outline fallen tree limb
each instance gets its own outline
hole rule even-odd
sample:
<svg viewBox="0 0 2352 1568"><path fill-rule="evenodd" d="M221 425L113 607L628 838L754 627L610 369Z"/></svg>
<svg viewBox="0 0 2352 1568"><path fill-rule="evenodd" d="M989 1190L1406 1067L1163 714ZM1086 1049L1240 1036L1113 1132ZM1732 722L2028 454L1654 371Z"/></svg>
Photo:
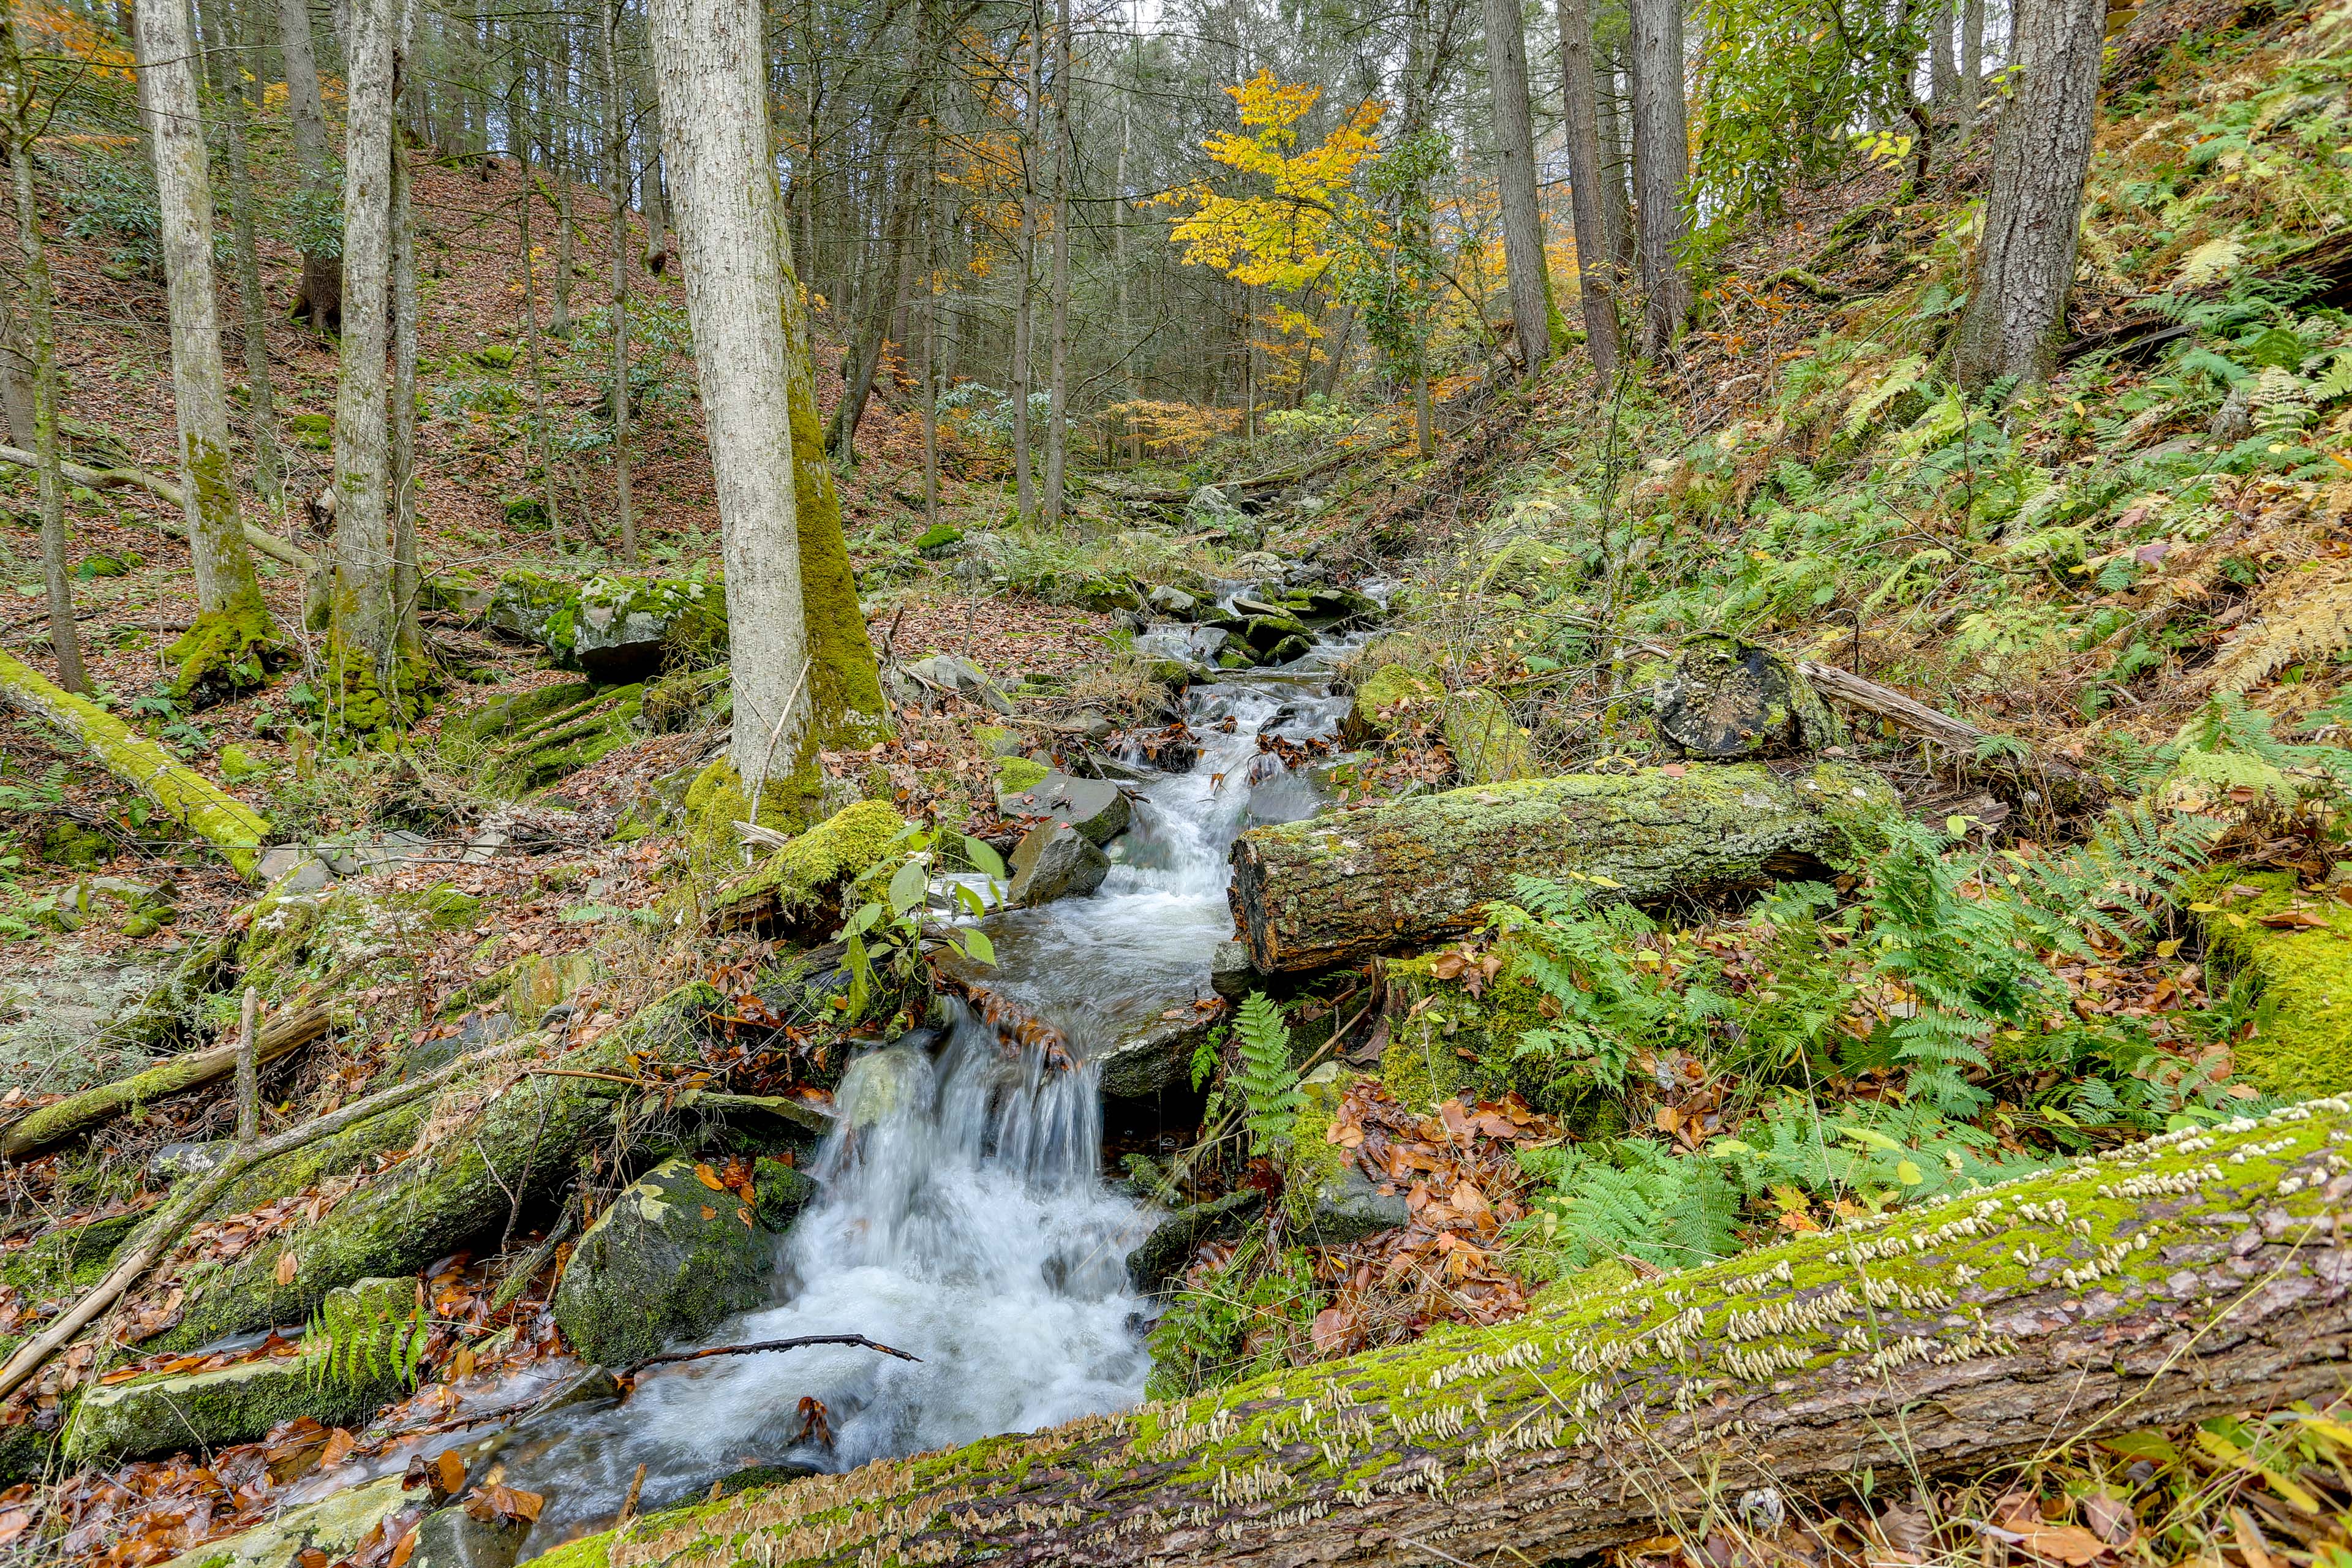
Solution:
<svg viewBox="0 0 2352 1568"><path fill-rule="evenodd" d="M2168 1137L2051 1173L1655 1279L1545 1298L1527 1317L1491 1328L1442 1327L1419 1342L1041 1432L744 1492L560 1548L550 1563L630 1568L894 1563L1065 1565L1530 1563L1581 1559L1664 1529L1698 1539L1751 1488L1790 1498L1846 1498L1864 1467L1926 1475L2048 1454L2085 1437L2337 1396L2352 1371L2352 1247L2337 1237L2352 1182L2336 1145L2352 1139L2352 1108L2340 1099L2289 1108L2263 1121Z"/></svg>
<svg viewBox="0 0 2352 1568"><path fill-rule="evenodd" d="M1863 819L1895 809L1894 795L1875 774L1825 763L1791 781L1757 764L1694 764L1621 775L1585 774L1493 784L1252 829L1234 843L1228 899L1255 966L1262 972L1314 970L1383 951L1423 946L1479 925L1488 901L1512 897L1514 876L1571 879L1636 900L1760 883L1807 868Z"/></svg>
<svg viewBox="0 0 2352 1568"><path fill-rule="evenodd" d="M1796 667L1823 697L1870 713L1942 745L1969 762L2004 771L2038 773L2053 783L2085 794L2101 793L2096 778L2062 761L2009 754L2011 749L2023 751L2022 744L2009 737L2000 737L1919 702L1903 693L1831 665L1804 660ZM1985 742L1996 742L2002 753L1989 757L1983 754Z"/></svg>
<svg viewBox="0 0 2352 1568"><path fill-rule="evenodd" d="M209 1084L235 1070L238 1047L233 1043L180 1056L137 1073L31 1111L0 1131L0 1160L19 1161L68 1140L133 1109ZM278 1014L260 1027L255 1041L254 1058L257 1068L267 1065L326 1035L331 1021L325 1008L313 1006Z"/></svg>
<svg viewBox="0 0 2352 1568"><path fill-rule="evenodd" d="M89 699L66 692L18 659L0 652L0 700L84 746L110 771L157 805L171 818L212 843L242 876L252 879L270 826L257 812L174 760L162 745L141 736L121 720Z"/></svg>
<svg viewBox="0 0 2352 1568"><path fill-rule="evenodd" d="M866 1348L883 1354L918 1363L921 1358L857 1333L804 1336L660 1353L632 1364L615 1374L625 1379L651 1366L697 1361L718 1356L763 1353L819 1345L844 1345Z"/></svg>
<svg viewBox="0 0 2352 1568"><path fill-rule="evenodd" d="M125 1246L112 1269L37 1336L23 1344L0 1369L0 1399L5 1399L37 1373L42 1365L142 1279L229 1184L249 1169L440 1089L446 1082L495 1058L515 1056L543 1042L539 1037L526 1036L452 1063L430 1074L367 1097L275 1137L236 1149L222 1164L182 1188L159 1206Z"/></svg>
<svg viewBox="0 0 2352 1568"><path fill-rule="evenodd" d="M65 480L91 489L134 488L147 490L176 510L184 508L184 493L177 482L132 468L96 468L68 461L60 464ZM241 524L248 546L298 570L307 571L313 563L310 555L297 546L248 522ZM38 464L36 453L0 444L0 461L33 468ZM187 534L184 517L168 515L156 520L163 531L184 540Z"/></svg>

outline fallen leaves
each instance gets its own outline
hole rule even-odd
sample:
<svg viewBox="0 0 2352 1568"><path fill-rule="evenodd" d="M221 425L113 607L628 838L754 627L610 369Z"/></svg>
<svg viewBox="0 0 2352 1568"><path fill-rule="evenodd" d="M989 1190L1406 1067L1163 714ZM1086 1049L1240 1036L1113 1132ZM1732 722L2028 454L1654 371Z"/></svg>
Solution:
<svg viewBox="0 0 2352 1568"><path fill-rule="evenodd" d="M498 1483L489 1483L478 1488L467 1497L463 1506L469 1516L482 1523L532 1522L538 1519L544 1503L544 1496Z"/></svg>

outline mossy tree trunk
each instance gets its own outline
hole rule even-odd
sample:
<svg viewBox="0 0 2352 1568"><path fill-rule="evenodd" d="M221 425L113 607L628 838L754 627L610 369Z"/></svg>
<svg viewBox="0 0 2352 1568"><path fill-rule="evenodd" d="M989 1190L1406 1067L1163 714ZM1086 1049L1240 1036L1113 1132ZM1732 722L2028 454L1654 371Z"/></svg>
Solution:
<svg viewBox="0 0 2352 1568"><path fill-rule="evenodd" d="M182 485L198 608L195 623L170 651L179 693L225 694L256 686L279 646L246 542L229 465L230 437L213 268L213 201L196 86L197 54L186 8L174 4L134 7L132 17L142 110L152 147L169 310L174 402Z"/></svg>
<svg viewBox="0 0 2352 1568"><path fill-rule="evenodd" d="M1738 1515L1743 1492L1769 1487L1785 1498L1850 1496L1861 1469L1924 1474L2046 1452L2054 1442L2341 1394L2352 1346L2352 1249L2338 1236L2352 1183L2338 1146L2352 1136L2352 1107L2330 1100L2193 1136L2180 1133L2049 1173L1657 1279L1547 1293L1526 1318L1492 1328L1442 1328L1421 1341L1131 1412L740 1494L556 1549L548 1568L902 1563L1083 1565L1578 1560L1665 1528L1694 1539Z"/></svg>
<svg viewBox="0 0 2352 1568"><path fill-rule="evenodd" d="M730 760L746 790L796 774L807 728L804 693L815 657L803 625L791 341L773 302L789 295L781 206L772 175L756 8L741 0L656 0L650 21L687 301L721 523L733 700Z"/></svg>
<svg viewBox="0 0 2352 1568"><path fill-rule="evenodd" d="M1689 765L1679 771L1506 781L1251 830L1234 844L1230 902L1256 968L1267 972L1317 969L1381 952L1411 950L1477 927L1489 900L1512 900L1516 876L1559 880L1590 889L1595 898L1651 899L1764 885L1778 877L1809 874L1895 806L1893 795L1874 774L1825 764L1790 780L1758 764Z"/></svg>
<svg viewBox="0 0 2352 1568"><path fill-rule="evenodd" d="M323 697L331 724L361 734L382 730L398 721L392 680L396 626L391 530L390 457L387 411L395 64L395 0L353 0L347 12L345 37L347 102L341 277L343 309L333 441L335 528Z"/></svg>

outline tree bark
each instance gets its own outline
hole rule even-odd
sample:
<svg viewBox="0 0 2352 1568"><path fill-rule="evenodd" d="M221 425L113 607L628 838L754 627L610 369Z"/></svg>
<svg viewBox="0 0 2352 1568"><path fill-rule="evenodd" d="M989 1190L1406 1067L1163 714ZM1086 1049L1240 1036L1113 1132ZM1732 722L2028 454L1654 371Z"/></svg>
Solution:
<svg viewBox="0 0 2352 1568"><path fill-rule="evenodd" d="M223 792L202 775L180 764L159 744L138 734L114 714L88 699L65 692L16 658L0 653L0 700L89 750L100 764L158 806L166 816L215 845L240 875L252 878L269 829L267 821L242 802Z"/></svg>
<svg viewBox="0 0 2352 1568"><path fill-rule="evenodd" d="M0 1130L0 1160L21 1161L81 1135L134 1109L215 1082L236 1070L240 1044L232 1043L187 1053L129 1077L87 1090L28 1113ZM307 1007L289 1014L280 1012L260 1026L254 1039L253 1062L263 1068L329 1033L331 1020L324 1007Z"/></svg>
<svg viewBox="0 0 2352 1568"><path fill-rule="evenodd" d="M288 85L288 114L306 203L321 211L333 198L331 148L316 62L308 0L278 0L278 37ZM341 293L341 258L316 243L304 247L301 282L291 313L321 331L340 331Z"/></svg>
<svg viewBox="0 0 2352 1568"><path fill-rule="evenodd" d="M1962 0L1958 73L1958 109L1963 142L1973 138L1983 89L1983 42L1986 0Z"/></svg>
<svg viewBox="0 0 2352 1568"><path fill-rule="evenodd" d="M1624 68L1626 40L1621 37L1612 37L1604 47L1600 37L1600 18L1595 14L1596 109L1603 172L1603 221L1610 242L1609 254L1617 268L1614 276L1622 286L1636 279L1635 228L1629 203L1632 161L1627 123L1630 113Z"/></svg>
<svg viewBox="0 0 2352 1568"><path fill-rule="evenodd" d="M1931 100L1935 114L1939 117L1954 116L1959 91L1958 73L1954 47L1955 0L1935 0L1928 9L1929 56Z"/></svg>
<svg viewBox="0 0 2352 1568"><path fill-rule="evenodd" d="M1614 249L1607 211L1608 192L1600 141L1598 110L1599 100L1590 12L1585 0L1556 0L1562 68L1563 131L1569 160L1581 315L1597 384L1604 384L1615 376L1621 353L1615 304Z"/></svg>
<svg viewBox="0 0 2352 1568"><path fill-rule="evenodd" d="M2344 1100L2322 1100L2194 1136L2172 1135L2055 1172L1621 1288L1551 1292L1526 1317L1470 1334L1449 1333L1037 1433L740 1493L708 1507L645 1520L572 1549L614 1568L712 1568L733 1560L818 1566L886 1561L1096 1568L1574 1561L1668 1530L1692 1539L1738 1528L1737 1500L1750 1489L1830 1503L1851 1497L1858 1471L1925 1476L2044 1454L2069 1438L2190 1422L2340 1395L2352 1350L2352 1249L2337 1238L2352 1183L2331 1142L2352 1134Z"/></svg>
<svg viewBox="0 0 2352 1568"><path fill-rule="evenodd" d="M1031 387L1034 331L1034 293L1038 220L1035 163L1041 137L1043 79L1043 14L1040 0L1031 0L1023 127L1020 150L1022 187L1017 247L1016 295L1010 385L1010 426L1016 480L1016 517L1025 524L1036 517L1036 487L1033 470L1028 399Z"/></svg>
<svg viewBox="0 0 2352 1568"><path fill-rule="evenodd" d="M1255 967L1263 972L1312 971L1380 952L1425 946L1481 925L1488 901L1511 900L1515 876L1571 880L1633 900L1754 886L1810 868L1839 847L1846 829L1893 808L1893 796L1874 775L1826 764L1791 782L1758 764L1723 766L1692 763L1678 777L1653 769L1627 776L1587 774L1478 786L1251 830L1234 843L1228 900Z"/></svg>
<svg viewBox="0 0 2352 1568"><path fill-rule="evenodd" d="M255 489L274 517L284 510L283 457L278 442L267 337L268 313L258 271L255 190L248 162L247 72L239 55L223 47L239 34L233 17L221 17L218 6L207 8L215 89L223 107L223 126L229 174L234 268L241 318L241 335L247 382L247 423L255 458Z"/></svg>
<svg viewBox="0 0 2352 1568"><path fill-rule="evenodd" d="M1644 305L1642 347L1644 356L1656 360L1670 353L1687 322L1692 304L1690 285L1684 270L1686 219L1684 198L1689 156L1685 100L1682 21L1679 0L1631 0L1634 179L1640 213L1638 255Z"/></svg>
<svg viewBox="0 0 2352 1568"><path fill-rule="evenodd" d="M140 96L153 150L170 320L174 405L181 475L198 610L195 626L170 651L177 668L174 683L180 693L234 691L257 682L259 659L275 650L276 631L261 595L231 479L227 405L212 264L213 204L196 88L196 52L185 7L162 3L134 9Z"/></svg>
<svg viewBox="0 0 2352 1568"><path fill-rule="evenodd" d="M349 0L344 44L347 108L342 268L346 308L341 342L333 450L336 514L328 647L329 700L337 723L358 731L382 731L398 718L388 703L389 668L395 643L387 406L395 67L394 0Z"/></svg>
<svg viewBox="0 0 2352 1568"><path fill-rule="evenodd" d="M792 409L792 347L780 303L790 282L781 250L784 220L769 156L762 37L756 0L655 0L649 16L688 309L721 524L734 705L730 757L747 793L770 777L791 778L801 763L810 647L804 623Z"/></svg>
<svg viewBox="0 0 2352 1568"><path fill-rule="evenodd" d="M392 584L394 656L391 678L401 687L413 687L428 668L421 617L422 573L416 526L417 500L416 381L421 324L409 152L396 121L391 153L390 210L391 382L387 455L387 484L392 541ZM403 16L408 19L396 57L399 76L394 97L422 97L422 77L413 72L413 4L401 0ZM405 700L415 692L396 692Z"/></svg>
<svg viewBox="0 0 2352 1568"><path fill-rule="evenodd" d="M1542 216L1538 192L1524 33L1518 0L1484 0L1487 76L1505 248L1506 271L1523 374L1534 375L1551 353L1550 296Z"/></svg>
<svg viewBox="0 0 2352 1568"><path fill-rule="evenodd" d="M631 420L627 334L629 304L627 215L629 211L626 148L627 131L618 64L618 0L604 0L600 16L600 38L606 115L604 164L608 189L612 277L610 297L613 339L610 395L613 431L614 510L623 559L635 563L638 553L631 490L628 441Z"/></svg>
<svg viewBox="0 0 2352 1568"><path fill-rule="evenodd" d="M1052 214L1054 230L1049 302L1049 398L1042 513L1046 525L1058 528L1063 517L1067 448L1071 258L1070 164L1076 153L1071 142L1071 101L1073 88L1070 0L1056 0L1054 88L1055 118Z"/></svg>
<svg viewBox="0 0 2352 1568"><path fill-rule="evenodd" d="M2053 367L2076 258L2083 192L2092 150L2103 42L2104 7L2100 0L2051 0L2027 8L2016 96L2002 115L1992 156L1990 185L1969 300L1957 332L1955 370L1963 387L1974 393L2003 378L2027 387L2045 382Z"/></svg>
<svg viewBox="0 0 2352 1568"><path fill-rule="evenodd" d="M650 122L646 127L648 149L640 172L641 206L646 233L644 265L650 274L658 278L666 272L668 252L668 224L666 175L661 152L662 135L658 107L650 111Z"/></svg>
<svg viewBox="0 0 2352 1568"><path fill-rule="evenodd" d="M91 689L81 655L67 562L68 542L65 519L53 281L40 222L30 121L32 106L16 12L0 21L0 51L5 54L5 79L16 94L8 141L21 268L10 294L25 300L26 321L19 331L13 300L2 301L9 342L0 345L9 386L9 422L30 442L37 479L44 585L51 644L63 689L79 695ZM26 361L29 377L18 372L19 355Z"/></svg>
<svg viewBox="0 0 2352 1568"><path fill-rule="evenodd" d="M533 396L534 442L539 458L551 549L560 555L563 549L563 535L547 404L546 376L540 350L536 279L536 260L530 220L535 185L526 160L521 188L517 199L518 234L522 275L523 337L526 368Z"/></svg>

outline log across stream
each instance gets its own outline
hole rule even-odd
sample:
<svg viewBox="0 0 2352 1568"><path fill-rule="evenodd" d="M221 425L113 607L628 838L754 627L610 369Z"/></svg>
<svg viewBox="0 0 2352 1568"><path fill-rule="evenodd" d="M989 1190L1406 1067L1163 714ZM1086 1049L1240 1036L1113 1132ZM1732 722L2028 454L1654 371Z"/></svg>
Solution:
<svg viewBox="0 0 2352 1568"><path fill-rule="evenodd" d="M908 1363L848 1345L688 1363L648 1371L625 1403L579 1404L530 1419L502 1449L506 1482L546 1498L525 1555L611 1523L643 1464L642 1510L697 1495L747 1464L840 1471L874 1460L1129 1409L1142 1401L1153 1304L1133 1289L1124 1264L1154 1216L1100 1176L1103 1117L1094 1060L1170 1009L1208 995L1211 955L1233 930L1225 896L1230 844L1245 827L1306 816L1319 805L1311 784L1258 749L1262 731L1297 740L1332 733L1348 700L1330 692L1331 661L1351 645L1334 640L1290 666L1194 688L1190 717L1202 747L1192 770L1136 784L1135 826L1113 845L1115 865L1096 893L990 918L999 964L985 976L989 990L1056 1028L1079 1058L1077 1071L1053 1069L1034 1052L1008 1060L996 1032L960 1006L945 1037L923 1030L856 1062L837 1095L837 1125L814 1166L822 1194L782 1241L774 1303L722 1324L704 1342L714 1344L827 1333L863 1333L922 1358ZM826 1405L833 1444L800 1439L803 1395Z"/></svg>

